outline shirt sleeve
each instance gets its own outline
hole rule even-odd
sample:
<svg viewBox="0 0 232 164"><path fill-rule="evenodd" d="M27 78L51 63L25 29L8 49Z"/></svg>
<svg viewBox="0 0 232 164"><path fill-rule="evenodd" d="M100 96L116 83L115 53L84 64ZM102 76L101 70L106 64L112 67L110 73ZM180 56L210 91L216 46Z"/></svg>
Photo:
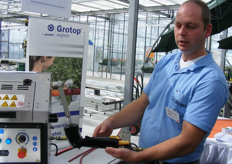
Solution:
<svg viewBox="0 0 232 164"><path fill-rule="evenodd" d="M155 72L154 74L155 70L156 69L154 69L148 83L147 84L143 90L143 92L147 95L149 95L152 85L153 82L152 82L155 77Z"/></svg>
<svg viewBox="0 0 232 164"><path fill-rule="evenodd" d="M194 125L207 132L211 131L215 123L220 111L226 102L228 97L228 88L221 81L217 80L213 81L214 80L207 82L199 84L196 88L194 92L193 96L189 104L188 104L184 118L184 120Z"/></svg>

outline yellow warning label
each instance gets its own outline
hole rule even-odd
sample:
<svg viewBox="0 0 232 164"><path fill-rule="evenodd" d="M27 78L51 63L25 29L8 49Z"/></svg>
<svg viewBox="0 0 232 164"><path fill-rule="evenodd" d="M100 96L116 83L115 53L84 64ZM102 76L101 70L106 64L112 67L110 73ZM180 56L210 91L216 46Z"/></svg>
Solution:
<svg viewBox="0 0 232 164"><path fill-rule="evenodd" d="M2 107L8 107L8 103L5 101L2 105Z"/></svg>
<svg viewBox="0 0 232 164"><path fill-rule="evenodd" d="M7 95L5 95L3 99L4 100L9 100L9 96Z"/></svg>
<svg viewBox="0 0 232 164"><path fill-rule="evenodd" d="M15 95L10 99L13 100L18 100L17 96Z"/></svg>
<svg viewBox="0 0 232 164"><path fill-rule="evenodd" d="M13 101L10 105L10 107L16 107L15 101L14 103Z"/></svg>

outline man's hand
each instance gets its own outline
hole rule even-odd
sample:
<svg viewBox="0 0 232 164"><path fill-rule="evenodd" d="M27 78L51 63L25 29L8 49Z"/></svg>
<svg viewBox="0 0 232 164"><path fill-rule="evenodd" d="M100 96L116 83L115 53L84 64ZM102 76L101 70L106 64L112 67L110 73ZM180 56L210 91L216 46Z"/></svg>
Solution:
<svg viewBox="0 0 232 164"><path fill-rule="evenodd" d="M95 128L94 132L92 136L95 137L107 137L111 135L113 130L113 126L112 128L110 121L106 120L105 121Z"/></svg>
<svg viewBox="0 0 232 164"><path fill-rule="evenodd" d="M106 153L107 153L116 158L120 159L124 161L129 162L131 163L140 161L139 158L139 152L135 152L125 148L116 148L108 147L105 149Z"/></svg>
<svg viewBox="0 0 232 164"><path fill-rule="evenodd" d="M116 158L122 159L123 160L127 162L135 162L133 163L139 162L154 161L170 159L186 155L195 151L197 147L201 142L206 134L206 132L191 124L184 120L181 134L175 137L165 141L159 144L155 145L140 152L135 152L125 148L118 148L120 149L112 148L110 147L106 148L106 152Z"/></svg>

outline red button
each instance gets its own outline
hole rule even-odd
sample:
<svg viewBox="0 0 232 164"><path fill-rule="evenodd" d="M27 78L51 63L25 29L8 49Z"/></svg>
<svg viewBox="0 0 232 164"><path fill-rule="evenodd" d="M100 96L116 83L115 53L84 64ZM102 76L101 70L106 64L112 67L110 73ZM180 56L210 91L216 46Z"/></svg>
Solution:
<svg viewBox="0 0 232 164"><path fill-rule="evenodd" d="M21 159L25 158L26 154L25 151L21 150L18 152L18 157Z"/></svg>

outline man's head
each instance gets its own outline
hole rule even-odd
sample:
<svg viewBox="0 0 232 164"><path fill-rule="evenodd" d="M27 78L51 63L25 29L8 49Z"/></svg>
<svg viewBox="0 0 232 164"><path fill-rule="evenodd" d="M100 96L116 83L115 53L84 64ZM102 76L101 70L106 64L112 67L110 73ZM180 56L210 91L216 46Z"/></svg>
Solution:
<svg viewBox="0 0 232 164"><path fill-rule="evenodd" d="M55 58L56 57L50 56L29 56L29 70L31 71L40 72L45 71L52 65Z"/></svg>
<svg viewBox="0 0 232 164"><path fill-rule="evenodd" d="M202 11L201 16L202 14L202 20L204 24L205 29L207 25L211 23L211 13L206 3L200 0L189 0L185 2L181 5L184 5L185 3L192 2L196 4L200 7Z"/></svg>
<svg viewBox="0 0 232 164"><path fill-rule="evenodd" d="M205 46L205 42L206 38L210 36L212 30L212 26L210 23L210 12L206 4L203 2L199 0L188 0L180 6L177 13L175 23L175 39L178 47L183 53L187 57L186 60L190 60L205 54L206 53Z"/></svg>

